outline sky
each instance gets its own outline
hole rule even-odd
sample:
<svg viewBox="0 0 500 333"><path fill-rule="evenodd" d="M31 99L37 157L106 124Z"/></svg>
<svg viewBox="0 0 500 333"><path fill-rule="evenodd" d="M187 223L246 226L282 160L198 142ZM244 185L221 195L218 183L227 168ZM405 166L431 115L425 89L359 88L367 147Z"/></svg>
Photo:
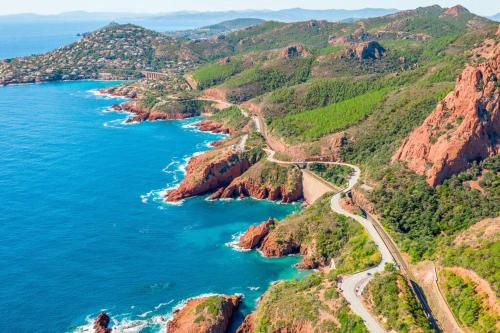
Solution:
<svg viewBox="0 0 500 333"><path fill-rule="evenodd" d="M351 0L256 0L249 1L231 0L138 0L1 0L0 15L23 13L54 14L70 11L81 10L86 11L113 12L156 13L186 10L207 11L254 9L280 9L298 7L312 9L356 9L368 7L406 9L437 4L443 7L449 7L459 3L474 13L485 16L489 16L500 12L500 0L446 0L442 1L436 0L359 0L355 1Z"/></svg>

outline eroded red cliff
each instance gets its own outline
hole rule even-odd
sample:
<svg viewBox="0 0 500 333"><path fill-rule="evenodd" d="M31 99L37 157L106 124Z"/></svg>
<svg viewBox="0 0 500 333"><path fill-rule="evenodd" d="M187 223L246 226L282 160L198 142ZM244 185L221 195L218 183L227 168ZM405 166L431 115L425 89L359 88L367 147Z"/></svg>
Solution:
<svg viewBox="0 0 500 333"><path fill-rule="evenodd" d="M255 162L242 153L235 152L227 148L221 148L193 157L189 162L186 171L186 176L178 188L167 193L166 200L172 202L186 198L207 193L228 185L234 179L242 174Z"/></svg>
<svg viewBox="0 0 500 333"><path fill-rule="evenodd" d="M481 160L491 155L498 154L500 145L500 44L496 46L493 57L482 64L475 66L469 65L457 79L454 91L449 94L424 121L422 125L414 130L392 157L392 161L402 161L407 162L408 167L416 172L425 176L429 185L436 186L452 175L467 169L473 160Z"/></svg>
<svg viewBox="0 0 500 333"><path fill-rule="evenodd" d="M241 300L241 296L213 295L215 296L209 296L190 299L184 307L174 312L174 316L167 324L167 332L172 333L226 333L232 317L239 305Z"/></svg>
<svg viewBox="0 0 500 333"><path fill-rule="evenodd" d="M266 221L265 221L258 225L253 225L248 228L245 233L241 236L239 241L238 246L244 249L253 249L259 246L264 237L267 236L272 227L273 227L275 222L273 218L270 218Z"/></svg>

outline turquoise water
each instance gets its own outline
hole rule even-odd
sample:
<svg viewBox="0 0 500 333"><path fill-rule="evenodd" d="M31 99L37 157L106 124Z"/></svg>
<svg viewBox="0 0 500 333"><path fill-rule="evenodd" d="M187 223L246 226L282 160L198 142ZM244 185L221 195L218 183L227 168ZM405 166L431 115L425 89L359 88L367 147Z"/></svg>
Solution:
<svg viewBox="0 0 500 333"><path fill-rule="evenodd" d="M105 111L118 100L93 95L89 90L105 86L110 83L89 81L0 87L0 94L0 284L0 332L56 332L82 330L90 318L104 308L112 315L115 326L133 325L135 331L154 331L175 306L187 298L205 293L241 293L245 295L243 312L248 312L257 298L272 281L297 275L297 271L292 267L298 258L265 259L255 252L239 252L226 245L238 232L271 216L282 217L298 209L298 205L283 205L251 199L209 202L202 197L186 200L181 206L163 204L158 192L175 184L183 178L182 166L193 153L209 149L207 144L221 136L199 132L188 126L193 120L145 123L133 125L121 125L124 115Z"/></svg>

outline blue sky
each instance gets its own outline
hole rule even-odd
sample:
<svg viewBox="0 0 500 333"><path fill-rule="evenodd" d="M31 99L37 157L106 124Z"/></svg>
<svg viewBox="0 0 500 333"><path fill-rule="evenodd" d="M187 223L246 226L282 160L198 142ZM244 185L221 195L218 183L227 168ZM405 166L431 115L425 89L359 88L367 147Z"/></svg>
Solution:
<svg viewBox="0 0 500 333"><path fill-rule="evenodd" d="M475 13L486 16L492 15L500 12L500 0L463 0L459 1L419 0L410 1L406 0L279 0L254 0L248 1L232 0L142 0L27 0L1 0L0 15L19 13L26 13L53 14L68 11L80 10L91 11L112 11L146 13L153 13L186 10L211 11L220 10L255 9L277 9L297 7L319 9L333 8L352 9L367 7L375 7L407 9L435 4L445 7L449 7L459 3Z"/></svg>

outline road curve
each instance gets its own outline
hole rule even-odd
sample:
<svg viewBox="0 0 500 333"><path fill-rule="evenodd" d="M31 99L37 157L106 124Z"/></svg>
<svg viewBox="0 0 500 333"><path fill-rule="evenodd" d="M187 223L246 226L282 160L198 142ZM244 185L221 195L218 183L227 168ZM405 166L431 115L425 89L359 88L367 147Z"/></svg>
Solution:
<svg viewBox="0 0 500 333"><path fill-rule="evenodd" d="M352 169L353 171L349 178L347 187L332 196L330 204L332 210L337 213L351 218L357 221L363 226L377 246L381 254L381 262L376 266L368 269L351 275L343 276L343 280L340 286L343 295L348 302L352 311L361 317L365 323L369 331L373 333L384 333L385 331L364 305L361 300L361 294L363 290L372 278L375 273L383 271L386 263L394 263L394 260L387 246L371 222L362 216L353 214L343 209L340 204L342 194L349 192L358 182L361 174L361 170L358 166L346 163L338 162L323 162L317 161L313 162L297 161L282 161L275 158L275 151L269 148L265 149L267 155L267 159L271 162L283 165L305 165L315 163L346 166ZM257 131L267 140L265 125L258 115L253 115L252 118L255 124ZM240 107L241 112L246 117L250 116Z"/></svg>
<svg viewBox="0 0 500 333"><path fill-rule="evenodd" d="M362 292L375 273L383 271L386 263L393 263L394 261L388 248L371 222L362 216L353 214L342 208L340 204L341 195L351 190L357 183L361 173L359 167L349 164L332 162L332 164L341 165L351 167L354 171L350 178L348 187L340 192L334 195L331 200L331 206L332 210L339 214L349 217L357 221L363 226L377 246L381 254L381 260L378 265L367 270L343 277L341 287L343 295L349 303L352 310L362 318L370 332L377 333L381 333L385 331L367 309L363 304L360 297Z"/></svg>
<svg viewBox="0 0 500 333"><path fill-rule="evenodd" d="M377 246L381 254L381 260L378 265L367 270L350 275L344 276L340 286L343 295L348 302L352 311L362 318L370 332L375 333L381 333L385 332L378 322L364 305L361 300L361 293L372 278L375 273L383 271L386 263L394 263L394 260L389 249L371 222L362 216L353 214L343 209L340 204L341 196L351 190L358 182L361 174L361 170L358 166L346 163L336 162L315 162L293 161L282 161L278 160L274 157L275 153L272 149L265 149L268 155L268 161L283 165L298 164L306 165L304 164L316 163L345 166L350 168L354 171L350 176L348 182L348 186L341 191L332 196L330 203L331 209L338 214L346 216L355 220L363 226Z"/></svg>

